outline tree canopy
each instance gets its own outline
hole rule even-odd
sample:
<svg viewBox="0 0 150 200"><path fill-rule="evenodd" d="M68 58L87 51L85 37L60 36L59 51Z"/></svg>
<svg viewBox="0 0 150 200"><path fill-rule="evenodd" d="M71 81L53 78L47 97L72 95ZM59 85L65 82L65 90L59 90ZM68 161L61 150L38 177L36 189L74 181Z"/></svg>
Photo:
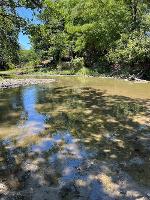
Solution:
<svg viewBox="0 0 150 200"><path fill-rule="evenodd" d="M21 8L22 7L34 9L37 8L41 8L42 4L42 1L36 0L30 1L32 0L0 0L0 65L5 67L8 65L13 64L17 64L19 60L19 55L18 55L20 47L19 46L18 39L18 35L21 29L22 28L26 28L27 26L27 22L22 17L18 15L17 8Z"/></svg>
<svg viewBox="0 0 150 200"><path fill-rule="evenodd" d="M61 62L65 58L70 58L70 60L79 59L84 60L84 65L89 68L97 68L100 72L102 68L107 71L113 69L116 65L121 70L128 69L131 73L136 71L138 73L143 70L145 74L150 70L148 64L150 60L149 53L149 30L150 24L149 1L144 0L63 0L54 1L46 0L40 1L10 0L6 0L4 1L0 1L1 9L0 15L1 25L0 31L2 32L0 45L2 46L1 60L7 60L13 61L14 57L16 62L17 60L18 44L17 39L20 28L24 26L27 32L30 36L32 46L37 55L41 60L45 60L53 58L56 64ZM39 24L28 24L17 14L15 9L20 6L33 9L40 8L37 16L41 23ZM11 52L15 52L16 50L16 56L15 53L11 56Z"/></svg>

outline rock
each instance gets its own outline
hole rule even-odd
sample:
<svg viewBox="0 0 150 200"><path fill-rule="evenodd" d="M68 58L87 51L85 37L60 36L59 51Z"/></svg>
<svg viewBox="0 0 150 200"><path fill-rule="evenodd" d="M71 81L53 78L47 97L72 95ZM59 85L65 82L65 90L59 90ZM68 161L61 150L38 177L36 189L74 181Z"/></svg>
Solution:
<svg viewBox="0 0 150 200"><path fill-rule="evenodd" d="M38 166L36 164L32 163L24 163L22 166L23 170L27 171L31 171L34 172L38 170Z"/></svg>
<svg viewBox="0 0 150 200"><path fill-rule="evenodd" d="M18 178L13 175L11 175L7 181L7 184L9 188L13 190L17 190L17 189L21 188L21 183L20 183Z"/></svg>
<svg viewBox="0 0 150 200"><path fill-rule="evenodd" d="M5 183L1 182L3 183L0 183L0 194L6 194L8 192L8 188Z"/></svg>

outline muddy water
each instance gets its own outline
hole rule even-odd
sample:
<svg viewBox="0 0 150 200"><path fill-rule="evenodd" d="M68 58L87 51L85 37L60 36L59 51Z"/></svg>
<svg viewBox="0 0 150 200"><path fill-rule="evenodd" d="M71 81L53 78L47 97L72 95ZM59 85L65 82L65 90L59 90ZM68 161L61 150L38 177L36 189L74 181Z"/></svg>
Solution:
<svg viewBox="0 0 150 200"><path fill-rule="evenodd" d="M31 199L36 200L71 199L88 199L92 200L109 199L150 199L150 83L133 83L120 80L96 78L66 77L54 77L57 82L48 84L44 86L35 86L23 87L12 89L5 89L0 91L0 181L0 194L3 199Z"/></svg>

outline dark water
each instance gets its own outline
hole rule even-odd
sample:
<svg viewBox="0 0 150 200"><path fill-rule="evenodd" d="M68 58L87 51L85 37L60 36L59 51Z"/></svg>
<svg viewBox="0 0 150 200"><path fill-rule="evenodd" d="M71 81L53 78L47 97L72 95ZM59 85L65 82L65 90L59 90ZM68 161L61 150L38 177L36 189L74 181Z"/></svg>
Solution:
<svg viewBox="0 0 150 200"><path fill-rule="evenodd" d="M62 199L107 199L111 199L111 191L103 192L116 182L114 180L118 169L120 169L129 175L133 181L141 187L150 188L150 84L136 84L108 79L84 78L62 77L57 79L58 82L43 86L31 86L22 88L6 89L0 91L0 146L1 150L0 161L0 177L4 188L0 190L2 195L11 199L13 191L27 191L28 194L40 187L57 188L70 183L70 186L59 192ZM93 179L97 175L98 171L103 169L100 165L116 167L115 175L108 173L104 170L100 183ZM76 186L77 184L84 188L79 192ZM43 195L42 199L54 199ZM41 199L35 196L30 199ZM87 186L90 193L86 194ZM29 195L24 198L29 200Z"/></svg>

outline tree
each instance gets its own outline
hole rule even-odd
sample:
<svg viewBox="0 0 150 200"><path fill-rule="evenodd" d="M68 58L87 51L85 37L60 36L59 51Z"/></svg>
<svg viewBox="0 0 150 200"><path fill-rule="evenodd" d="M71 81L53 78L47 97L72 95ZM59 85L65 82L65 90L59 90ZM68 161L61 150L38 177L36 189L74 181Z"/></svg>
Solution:
<svg viewBox="0 0 150 200"><path fill-rule="evenodd" d="M69 44L71 41L68 34L65 30L65 19L63 14L62 11L64 8L60 6L62 5L60 1L53 2L49 1L47 1L43 9L41 14L37 15L41 21L41 25L32 25L30 28L29 32L31 36L31 41L37 53L41 58L42 59L47 59L51 57L53 57L55 61L59 61L62 57L69 54Z"/></svg>
<svg viewBox="0 0 150 200"><path fill-rule="evenodd" d="M108 55L109 60L114 66L119 65L120 67L120 71L126 71L126 73L130 74L134 74L140 77L141 78L145 78L147 79L150 75L150 64L149 66L150 58L150 38L148 34L150 30L150 23L149 4L145 1L146 2L140 1L130 1L131 5L132 5L131 16L132 16L131 21L131 27L130 32L126 32L121 34L121 38L115 42L114 47L109 50Z"/></svg>
<svg viewBox="0 0 150 200"><path fill-rule="evenodd" d="M59 60L62 56L66 54L74 56L84 57L86 67L90 67L99 61L99 58L105 55L115 40L120 39L120 34L128 25L128 21L130 17L127 6L122 1L108 0L103 3L103 1L95 0L96 1L86 0L73 0L62 0L60 1L47 1L42 12L39 16L43 23L39 26L34 26L32 30L37 30L31 32L31 40L35 48L39 51L40 49L47 53L48 56L52 55ZM39 44L39 38L42 38L42 40Z"/></svg>
<svg viewBox="0 0 150 200"><path fill-rule="evenodd" d="M19 48L18 40L19 28L16 24L14 24L12 19L11 16L7 17L5 17L6 13L4 9L0 8L1 13L0 18L0 65L5 67L11 63L15 63L14 64L18 62L18 56L17 52Z"/></svg>
<svg viewBox="0 0 150 200"><path fill-rule="evenodd" d="M149 39L146 35L149 30L150 24L149 4L148 0L69 0L62 0L56 1L48 0L40 1L36 0L32 1L22 0L6 0L2 1L0 0L1 9L0 16L1 20L7 22L2 23L1 31L5 31L2 35L0 44L8 43L2 49L2 58L6 62L14 47L16 52L12 56L10 60L17 61L18 48L17 39L20 28L24 26L30 37L34 50L40 59L43 60L47 59L51 60L52 56L56 64L62 61L70 59L73 64L72 60L84 61L84 65L89 68L96 68L99 72L103 66L107 71L107 66L115 65L119 64L121 66L127 65L130 72L140 68L136 65L143 65L149 61L148 52L147 48L149 48ZM38 12L37 16L41 22L40 24L27 24L16 12L16 8L21 6L34 8L40 8L40 12ZM10 33L8 27L10 26L12 31ZM14 43L12 43L10 38L13 38ZM130 44L133 44L133 48L130 48ZM5 27L5 23L9 25ZM123 51L125 47L127 51Z"/></svg>
<svg viewBox="0 0 150 200"><path fill-rule="evenodd" d="M40 8L42 5L42 1L38 0L32 0L34 1L26 0L0 0L0 66L3 68L7 67L5 66L10 66L11 63L16 64L18 63L19 56L18 55L19 50L18 35L21 28L25 28L27 27L27 23L23 18L19 16L16 9L21 7L32 8L30 9Z"/></svg>
<svg viewBox="0 0 150 200"><path fill-rule="evenodd" d="M37 60L38 59L36 54L34 50L34 49L27 50L25 49L21 49L19 52L19 60L20 64L25 65L29 63Z"/></svg>

